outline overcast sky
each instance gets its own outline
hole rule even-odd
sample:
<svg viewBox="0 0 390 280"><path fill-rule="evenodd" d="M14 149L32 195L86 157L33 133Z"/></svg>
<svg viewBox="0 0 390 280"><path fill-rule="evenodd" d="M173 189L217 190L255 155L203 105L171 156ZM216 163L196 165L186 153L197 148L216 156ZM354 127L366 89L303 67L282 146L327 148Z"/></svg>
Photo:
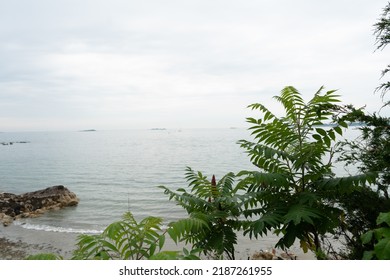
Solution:
<svg viewBox="0 0 390 280"><path fill-rule="evenodd" d="M162 127L171 128L246 127L245 118L254 114L246 108L250 103L261 102L276 111L280 110L279 105L271 98L287 85L295 86L308 100L323 84L327 90L337 89L343 102L366 107L371 112L381 109L381 97L373 92L381 81L380 74L389 62L389 50L375 51L373 26L387 4L386 0L329 0L325 1L281 0L171 0L103 0L0 0L0 131L30 131L95 129L99 130Z"/></svg>

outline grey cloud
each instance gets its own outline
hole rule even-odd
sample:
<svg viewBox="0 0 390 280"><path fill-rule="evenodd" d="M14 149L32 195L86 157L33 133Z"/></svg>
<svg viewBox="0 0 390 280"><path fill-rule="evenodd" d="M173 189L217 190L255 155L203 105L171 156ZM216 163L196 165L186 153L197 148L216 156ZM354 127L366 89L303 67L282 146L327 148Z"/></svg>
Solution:
<svg viewBox="0 0 390 280"><path fill-rule="evenodd" d="M112 116L123 119L130 119L135 113L148 115L152 120L160 107L170 108L173 116L176 110L193 102L200 104L216 104L225 96L229 96L230 103L226 103L226 120L236 109L233 104L245 104L256 101L254 92L258 92L258 98L276 94L283 86L290 84L302 86L302 91L313 92L323 85L344 89L347 94L346 99L356 99L356 95L372 97L367 91L370 87L375 88L382 66L372 53L374 40L371 33L371 26L381 11L383 1L325 1L259 1L255 0L241 1L147 1L113 0L109 1L83 0L45 0L27 1L1 1L0 10L0 98L3 116L14 117L19 109L28 117L47 117L55 113L65 121L80 116L90 120L106 116L108 124ZM213 118L212 110L205 110L209 119ZM45 113L45 105L51 108ZM351 96L352 89L357 91Z"/></svg>

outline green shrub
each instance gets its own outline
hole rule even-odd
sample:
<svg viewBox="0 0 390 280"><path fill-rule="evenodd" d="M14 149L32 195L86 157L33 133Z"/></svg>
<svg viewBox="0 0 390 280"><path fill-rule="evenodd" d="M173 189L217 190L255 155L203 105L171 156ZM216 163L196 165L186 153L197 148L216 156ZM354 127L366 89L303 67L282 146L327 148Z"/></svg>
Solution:
<svg viewBox="0 0 390 280"><path fill-rule="evenodd" d="M102 234L96 235L80 235L77 245L78 247L74 252L73 259L91 259L112 260L116 259L129 260L154 259L198 259L197 252L188 252L185 248L182 253L175 251L162 251L165 241L165 237L166 231L161 231L162 222L162 218L148 217L138 222L129 211L124 215L122 220L112 223L106 228Z"/></svg>
<svg viewBox="0 0 390 280"><path fill-rule="evenodd" d="M322 238L327 233L333 234L342 221L343 211L334 201L341 195L350 193L369 182L374 182L375 174L368 173L355 176L341 177L337 178L332 171L334 154L337 142L337 135L341 136L343 129L348 127L347 123L341 119L331 124L333 117L341 113L342 109L335 91L324 92L322 87L317 91L312 99L306 103L299 92L294 87L286 87L281 92L280 96L275 96L276 100L284 106L285 116L278 117L260 103L253 104L248 107L260 113L260 118L248 118L254 141L240 140L240 144L247 152L253 164L260 170L256 171L244 171L237 175L245 177L247 195L243 199L245 208L244 212L245 216L252 219L246 222L244 226L245 233L256 238L273 230L281 237L277 243L276 247L289 248L298 239L303 250L310 250L316 253L319 258L324 258Z"/></svg>
<svg viewBox="0 0 390 280"><path fill-rule="evenodd" d="M173 192L165 186L161 186L165 194L169 195L169 200L174 200L188 212L189 218L183 219L173 223L168 232L175 242L181 241L192 244L194 249L202 250L208 256L216 259L220 259L226 257L229 259L235 259L235 251L234 247L237 243L237 235L235 231L240 229L241 223L238 219L242 212L239 192L241 187L238 183L235 187L235 177L233 173L228 173L217 182L213 176L211 182L200 172L195 172L188 166L186 174L186 178L189 183L188 188L181 188Z"/></svg>
<svg viewBox="0 0 390 280"><path fill-rule="evenodd" d="M377 219L377 225L382 227L371 230L362 235L362 240L363 244L367 244L371 243L373 246L373 250L365 252L363 258L367 260L369 259L390 260L390 212L385 213L380 213Z"/></svg>

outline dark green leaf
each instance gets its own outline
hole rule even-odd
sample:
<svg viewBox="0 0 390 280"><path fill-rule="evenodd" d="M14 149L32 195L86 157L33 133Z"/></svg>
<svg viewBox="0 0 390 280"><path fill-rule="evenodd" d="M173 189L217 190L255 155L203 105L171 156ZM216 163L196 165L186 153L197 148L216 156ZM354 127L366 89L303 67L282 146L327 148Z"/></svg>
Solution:
<svg viewBox="0 0 390 280"><path fill-rule="evenodd" d="M316 132L323 136L326 136L327 134L325 130L321 128L316 128Z"/></svg>
<svg viewBox="0 0 390 280"><path fill-rule="evenodd" d="M342 134L342 129L338 126L336 126L333 128L341 137L343 133Z"/></svg>
<svg viewBox="0 0 390 280"><path fill-rule="evenodd" d="M383 260L390 260L390 238L384 238L377 243L374 248L375 255L376 255L378 259Z"/></svg>
<svg viewBox="0 0 390 280"><path fill-rule="evenodd" d="M373 232L371 231L369 231L361 236L362 244L369 244L367 243L371 242L373 236Z"/></svg>
<svg viewBox="0 0 390 280"><path fill-rule="evenodd" d="M386 225L390 226L390 212L386 212L388 213L380 213L378 217L376 223L377 221L377 225L381 225L383 223L388 224Z"/></svg>
<svg viewBox="0 0 390 280"><path fill-rule="evenodd" d="M375 255L374 251L365 251L363 255L363 260L371 260L373 259Z"/></svg>

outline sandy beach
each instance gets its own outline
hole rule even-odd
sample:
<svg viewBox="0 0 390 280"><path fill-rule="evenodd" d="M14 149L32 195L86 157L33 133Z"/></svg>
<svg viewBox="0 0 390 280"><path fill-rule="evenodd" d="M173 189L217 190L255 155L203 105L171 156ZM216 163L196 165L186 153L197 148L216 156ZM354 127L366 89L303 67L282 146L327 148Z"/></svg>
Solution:
<svg viewBox="0 0 390 280"><path fill-rule="evenodd" d="M52 232L33 230L28 230L16 225L12 224L7 227L0 226L0 260L18 260L25 259L27 256L40 253L53 253L63 257L65 259L70 259L76 243L79 234L73 233ZM246 260L258 251L271 251L275 241L275 237L265 237L260 240L250 240L243 236L239 236L238 241L238 245L236 245L236 259ZM298 245L294 245L289 251L296 256L297 260L314 259L314 255L310 253L304 254ZM177 246L174 242L167 238L164 248L164 250L181 250L181 246Z"/></svg>
<svg viewBox="0 0 390 280"><path fill-rule="evenodd" d="M53 253L61 256L66 259L70 259L72 255L72 251L74 250L76 241L78 235L70 233L35 231L28 230L12 224L7 227L0 226L0 259L7 260L14 260L23 259L30 255L42 253Z"/></svg>

